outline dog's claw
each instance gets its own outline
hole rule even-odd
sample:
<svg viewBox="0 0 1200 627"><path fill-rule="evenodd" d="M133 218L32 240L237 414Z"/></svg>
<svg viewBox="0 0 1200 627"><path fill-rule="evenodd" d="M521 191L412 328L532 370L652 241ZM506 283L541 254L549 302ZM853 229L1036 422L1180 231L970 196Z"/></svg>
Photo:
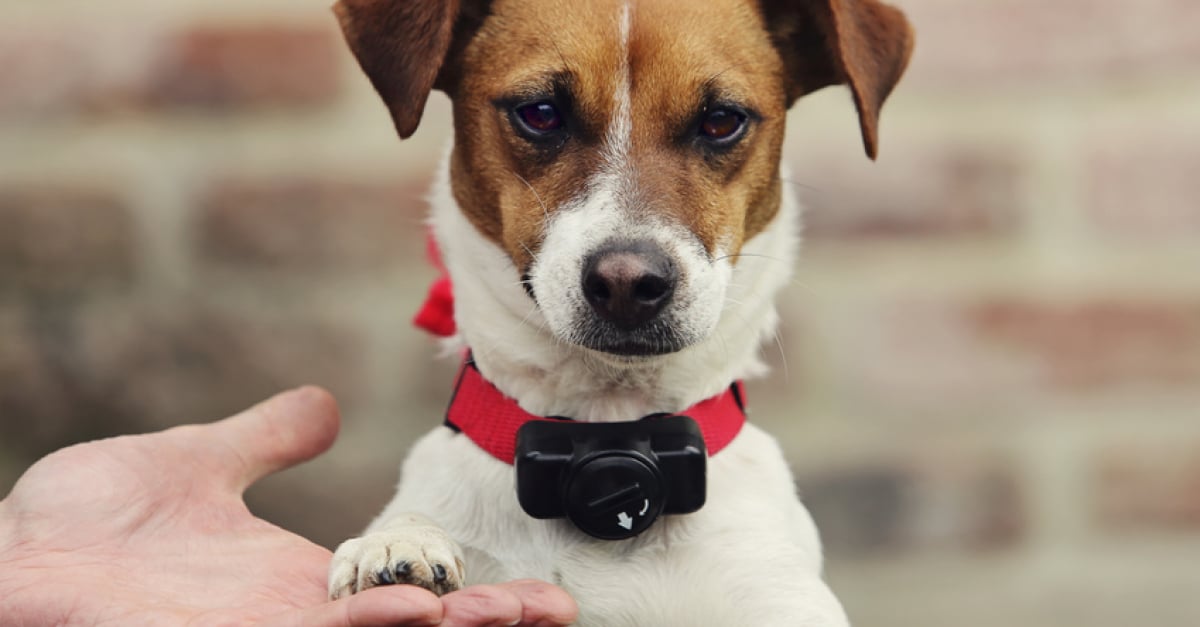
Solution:
<svg viewBox="0 0 1200 627"><path fill-rule="evenodd" d="M414 525L395 530L372 533L343 543L335 553L330 569L329 594L332 599L360 592L375 586L402 584L416 585L442 595L464 587L465 574L461 550L444 531L434 525Z"/></svg>

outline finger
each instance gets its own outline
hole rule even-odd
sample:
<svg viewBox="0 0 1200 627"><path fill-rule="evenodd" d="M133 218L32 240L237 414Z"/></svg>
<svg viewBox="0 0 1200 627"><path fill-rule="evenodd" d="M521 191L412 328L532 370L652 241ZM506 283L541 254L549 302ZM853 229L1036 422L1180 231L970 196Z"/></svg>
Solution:
<svg viewBox="0 0 1200 627"><path fill-rule="evenodd" d="M197 429L212 445L215 470L227 480L231 489L241 492L262 477L310 459L327 450L335 439L341 422L336 402L328 392L318 387L308 386L283 392L239 414Z"/></svg>
<svg viewBox="0 0 1200 627"><path fill-rule="evenodd" d="M488 585L475 585L444 595L441 599L445 611L441 627L510 627L521 623L523 611L522 602L518 596L511 591L500 586Z"/></svg>
<svg viewBox="0 0 1200 627"><path fill-rule="evenodd" d="M374 588L315 607L292 611L266 622L267 627L422 627L443 624L443 607L441 601L432 593L419 587L407 585L394 585Z"/></svg>
<svg viewBox="0 0 1200 627"><path fill-rule="evenodd" d="M547 627L554 625L570 625L577 619L578 607L575 601L560 587L541 581L529 579L504 583L498 586L515 595L521 601L523 610L520 625Z"/></svg>

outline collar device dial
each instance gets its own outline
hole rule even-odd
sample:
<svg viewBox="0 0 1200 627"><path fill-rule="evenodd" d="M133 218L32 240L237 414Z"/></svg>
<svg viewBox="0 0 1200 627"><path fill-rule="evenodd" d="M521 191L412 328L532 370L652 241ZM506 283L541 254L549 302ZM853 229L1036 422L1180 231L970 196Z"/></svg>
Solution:
<svg viewBox="0 0 1200 627"><path fill-rule="evenodd" d="M645 531L661 514L685 514L697 511L705 503L707 455L704 438L696 421L686 415L650 416L637 421L608 423L583 423L563 420L527 422L517 432L515 464L519 505L531 516L540 519L565 517L586 534L605 540L624 540Z"/></svg>

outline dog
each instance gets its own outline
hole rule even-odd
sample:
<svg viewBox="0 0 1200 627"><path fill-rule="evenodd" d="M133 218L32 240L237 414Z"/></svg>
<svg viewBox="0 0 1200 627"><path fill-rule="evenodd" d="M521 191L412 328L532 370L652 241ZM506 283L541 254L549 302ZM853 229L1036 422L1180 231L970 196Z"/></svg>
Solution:
<svg viewBox="0 0 1200 627"><path fill-rule="evenodd" d="M344 542L335 552L328 581L331 599L391 583L411 583L442 593L470 584L536 577L560 585L578 601L580 626L735 625L835 626L848 624L843 609L822 578L822 553L815 525L798 499L788 465L772 437L740 419L740 388L730 383L763 374L758 348L776 329L775 294L787 283L798 246L799 208L781 178L785 113L797 98L826 86L847 84L857 109L865 152L875 158L879 109L904 72L913 46L912 30L900 10L873 0L342 0L334 8L349 46L386 105L401 139L414 134L431 90L443 90L453 102L454 140L431 196L433 233L453 285L456 336L472 358L463 370L482 394L518 414L624 427L647 415L704 413L704 403L725 405L732 422L698 423L708 449L690 444L679 449L706 455L703 506L692 513L666 514L624 539L596 539L574 519L532 517L524 499L546 496L537 492L514 494L513 432L500 433L499 453L453 420L420 439L407 456L396 496L362 536ZM652 501L648 496L639 513L627 507L608 522L630 530ZM710 442L713 428L732 432L729 442ZM485 408L477 419L485 431L495 426Z"/></svg>

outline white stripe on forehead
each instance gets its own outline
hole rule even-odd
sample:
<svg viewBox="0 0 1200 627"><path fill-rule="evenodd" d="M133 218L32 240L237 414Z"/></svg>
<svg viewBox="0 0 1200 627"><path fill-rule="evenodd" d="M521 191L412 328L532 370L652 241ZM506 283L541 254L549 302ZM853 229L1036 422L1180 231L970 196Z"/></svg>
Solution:
<svg viewBox="0 0 1200 627"><path fill-rule="evenodd" d="M619 47L621 58L614 86L614 112L606 136L605 158L607 175L621 177L627 166L630 149L632 129L630 52L631 8L629 0L622 4L618 22Z"/></svg>

